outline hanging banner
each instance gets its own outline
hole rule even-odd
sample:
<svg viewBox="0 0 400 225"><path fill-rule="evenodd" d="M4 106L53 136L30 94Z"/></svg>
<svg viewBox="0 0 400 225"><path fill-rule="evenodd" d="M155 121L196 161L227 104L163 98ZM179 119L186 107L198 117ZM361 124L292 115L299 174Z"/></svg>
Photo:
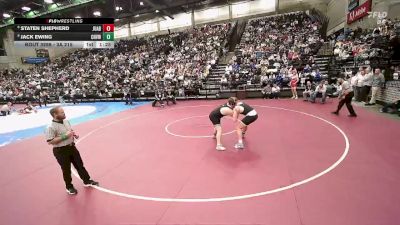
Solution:
<svg viewBox="0 0 400 225"><path fill-rule="evenodd" d="M371 6L372 0L367 0L367 1L347 14L347 24L350 24L368 15L368 11L369 13L371 10Z"/></svg>

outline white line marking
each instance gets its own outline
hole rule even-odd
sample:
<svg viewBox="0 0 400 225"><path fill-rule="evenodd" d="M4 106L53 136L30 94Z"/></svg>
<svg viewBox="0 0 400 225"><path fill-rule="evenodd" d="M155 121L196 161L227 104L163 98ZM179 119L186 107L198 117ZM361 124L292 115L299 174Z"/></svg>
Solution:
<svg viewBox="0 0 400 225"><path fill-rule="evenodd" d="M194 116L181 119L173 121L169 123L165 126L165 131L169 134L177 137L186 138L209 138L213 137L212 135L196 136L181 135L177 134L174 133L169 130L169 127L174 124L181 121L194 118L205 117L209 115L202 115L200 116ZM221 134L223 135L226 135L231 134L235 132L235 130L225 133Z"/></svg>
<svg viewBox="0 0 400 225"><path fill-rule="evenodd" d="M108 189L107 188L94 186L93 188L103 192L122 197L142 200L162 202L188 202L192 203L207 202L217 202L239 200L263 196L287 190L307 183L317 179L335 169L345 158L348 154L350 145L348 138L344 132L336 125L329 121L317 116L307 113L299 111L284 108L258 105L253 105L258 107L275 109L288 111L298 113L312 117L320 120L332 126L338 130L342 135L345 141L346 146L343 153L339 159L333 164L326 169L317 174L312 176L308 178L286 186L275 189L262 192L244 195L237 196L233 196L217 198L170 198L152 197L129 194L119 192ZM148 112L135 115L120 119L107 124L95 129L84 136L76 143L78 143L85 139L94 133L104 128L112 125L119 122L132 118L143 115L151 114L159 111L152 112ZM173 110L193 107L212 106L210 105L199 105L195 106L189 106L170 109L167 110ZM75 170L72 170L73 175L79 178L79 176Z"/></svg>

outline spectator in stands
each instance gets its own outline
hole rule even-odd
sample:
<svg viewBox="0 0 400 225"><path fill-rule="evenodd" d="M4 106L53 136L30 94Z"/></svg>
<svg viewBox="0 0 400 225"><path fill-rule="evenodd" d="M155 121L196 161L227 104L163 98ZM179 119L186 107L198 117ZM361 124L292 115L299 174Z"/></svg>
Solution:
<svg viewBox="0 0 400 225"><path fill-rule="evenodd" d="M225 69L225 74L230 74L233 70L233 65L232 64L228 64Z"/></svg>
<svg viewBox="0 0 400 225"><path fill-rule="evenodd" d="M332 97L337 97L336 93L335 93L336 91L335 86L333 84L329 84L328 80L326 80L325 83L326 88L326 92L327 98Z"/></svg>
<svg viewBox="0 0 400 225"><path fill-rule="evenodd" d="M64 95L64 94L61 90L58 95L59 100L60 104L65 104Z"/></svg>
<svg viewBox="0 0 400 225"><path fill-rule="evenodd" d="M165 96L164 91L160 90L157 90L155 95L155 99L152 104L153 107L155 107L157 103L158 102L159 102L161 107L162 107L166 106L164 104Z"/></svg>
<svg viewBox="0 0 400 225"><path fill-rule="evenodd" d="M272 89L271 97L275 99L278 99L280 95L280 87L275 83L274 82Z"/></svg>
<svg viewBox="0 0 400 225"><path fill-rule="evenodd" d="M182 87L180 88L179 88L178 92L178 96L181 97L186 97L184 88Z"/></svg>
<svg viewBox="0 0 400 225"><path fill-rule="evenodd" d="M96 98L101 96L109 97L116 93L122 94L124 85L131 85L135 88L142 88L148 92L155 92L156 81L166 80L178 88L193 89L195 83L207 76L210 68L218 62L218 56L230 27L229 23L217 25L207 25L191 28L182 32L130 40L121 40L117 42L114 49L78 50L55 61L26 70L16 70L0 71L0 87L8 92L6 97L27 99L32 97L37 89L48 88L50 96L62 96L67 95L66 91L72 89L81 90L84 95Z"/></svg>
<svg viewBox="0 0 400 225"><path fill-rule="evenodd" d="M170 101L171 102L174 104L176 104L176 100L174 92L172 89L168 88L165 92L166 100L168 106Z"/></svg>
<svg viewBox="0 0 400 225"><path fill-rule="evenodd" d="M125 100L125 105L133 105L132 90L130 88L126 88L123 93Z"/></svg>
<svg viewBox="0 0 400 225"><path fill-rule="evenodd" d="M262 90L263 99L269 99L273 98L272 95L272 89L273 85L271 84L267 84Z"/></svg>
<svg viewBox="0 0 400 225"><path fill-rule="evenodd" d="M306 73L311 73L311 68L309 64L308 64L304 67L303 72Z"/></svg>
<svg viewBox="0 0 400 225"><path fill-rule="evenodd" d="M326 94L327 88L325 84L325 81L321 81L317 86L311 97L310 102L315 103L316 99L316 98L321 97L321 103L324 104L326 99Z"/></svg>
<svg viewBox="0 0 400 225"><path fill-rule="evenodd" d="M366 105L375 105L378 92L379 92L384 85L385 83L385 79L379 68L376 68L374 74L372 78L371 87L372 85L371 94L371 99L369 103L366 103Z"/></svg>
<svg viewBox="0 0 400 225"><path fill-rule="evenodd" d="M309 63L313 63L314 60L312 55L316 53L321 45L321 39L318 32L320 26L319 22L313 22L305 13L291 13L289 14L262 18L249 21L243 36L245 41L241 44L241 48L243 59L243 64L240 68L246 68L251 66L250 64L254 63L256 68L261 71L262 81L266 74L271 73L269 79L274 81L280 85L285 85L290 82L290 75L293 73L287 73L290 63L297 66L302 63L302 59ZM306 73L311 73L311 66L306 67L304 71L302 67L297 68Z"/></svg>
<svg viewBox="0 0 400 225"><path fill-rule="evenodd" d="M315 89L315 87L311 81L307 81L305 88L305 90L303 92L303 101L308 101L309 99L309 97L311 97Z"/></svg>
<svg viewBox="0 0 400 225"><path fill-rule="evenodd" d="M6 103L8 104L3 105L0 109L0 116L3 116L10 115L12 110L12 103L10 102Z"/></svg>
<svg viewBox="0 0 400 225"><path fill-rule="evenodd" d="M76 98L76 91L73 87L71 90L70 88L69 95L74 105L77 103Z"/></svg>
<svg viewBox="0 0 400 225"><path fill-rule="evenodd" d="M227 87L228 87L228 78L227 80L226 76L222 76L221 79L220 84L221 82L221 89L223 89Z"/></svg>
<svg viewBox="0 0 400 225"><path fill-rule="evenodd" d="M393 80L398 80L399 79L400 67L398 66L397 65L394 69L393 76Z"/></svg>
<svg viewBox="0 0 400 225"><path fill-rule="evenodd" d="M315 73L313 77L314 77L314 82L318 83L322 80L322 76L319 70L320 69L316 69Z"/></svg>
<svg viewBox="0 0 400 225"><path fill-rule="evenodd" d="M42 100L46 108L48 101L48 95L46 91L45 90L41 90L43 91L40 91L40 97Z"/></svg>

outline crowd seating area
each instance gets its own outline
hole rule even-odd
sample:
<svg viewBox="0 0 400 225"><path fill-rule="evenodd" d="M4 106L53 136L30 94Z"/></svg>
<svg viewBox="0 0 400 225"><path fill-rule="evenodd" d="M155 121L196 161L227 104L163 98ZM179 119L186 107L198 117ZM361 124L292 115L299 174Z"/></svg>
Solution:
<svg viewBox="0 0 400 225"><path fill-rule="evenodd" d="M20 101L37 98L42 94L56 98L60 96L80 98L100 98L121 97L125 94L130 93L136 97L147 96L154 96L156 89L173 89L177 95L183 96L189 94L196 94L204 79L212 66L216 64L222 49L221 45L232 27L230 23L216 25L207 25L191 28L184 31L170 34L144 38L119 41L114 49L100 50L78 50L53 62L26 70L14 69L0 71L0 96L2 100Z"/></svg>
<svg viewBox="0 0 400 225"><path fill-rule="evenodd" d="M395 20L388 19L383 21L372 29L364 29L358 28L354 30L348 29L345 30L339 34L334 34L330 36L330 42L333 49L334 55L332 70L338 74L341 72L346 72L351 71L353 74L357 72L360 66L364 66L376 68L386 69L387 75L386 73L387 78L391 78L388 75L393 73L393 68L400 64L400 20Z"/></svg>
<svg viewBox="0 0 400 225"><path fill-rule="evenodd" d="M292 76L297 76L300 78L305 78L318 81L322 79L322 75L319 71L318 66L315 62L314 56L318 51L324 40L321 38L319 30L321 26L320 22L314 19L303 12L296 12L294 13L284 14L255 19L249 21L244 32L238 53L232 59L226 67L226 75L221 80L223 88L234 89L242 85L257 87L264 86L267 84L276 83L280 86L287 86Z"/></svg>
<svg viewBox="0 0 400 225"><path fill-rule="evenodd" d="M293 77L297 77L300 86L304 86L309 81L315 84L326 79L329 74L320 72L320 64L316 55L322 45L329 46L321 36L321 31L327 22L305 12L293 12L253 19L243 23L241 40L233 57L228 59L226 64L218 64L220 58L227 54L223 51L226 43L230 40L234 25L227 23L194 27L183 31L155 36L117 41L114 49L92 50L78 50L46 64L38 65L28 70L14 69L0 71L0 100L5 101L24 101L46 96L57 100L59 96L90 99L103 98L121 98L129 94L135 98L151 98L161 89L171 92L180 97L201 95L200 90L210 85L210 72L223 70L223 76L213 76L212 80L218 79L218 83L211 86L224 90L241 89L260 91L266 87L272 87L274 83L283 90L289 88L289 84ZM391 66L398 69L399 49L400 20L386 20L373 30L347 30L341 34L329 37L334 56L330 66L335 65L342 72L355 73L359 66ZM343 68L350 68L350 71L343 71Z"/></svg>

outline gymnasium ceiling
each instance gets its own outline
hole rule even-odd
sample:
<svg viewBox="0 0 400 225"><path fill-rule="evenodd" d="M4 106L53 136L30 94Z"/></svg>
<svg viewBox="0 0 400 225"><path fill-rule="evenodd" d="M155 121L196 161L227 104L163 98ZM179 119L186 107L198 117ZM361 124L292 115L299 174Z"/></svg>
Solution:
<svg viewBox="0 0 400 225"><path fill-rule="evenodd" d="M116 25L142 21L157 18L163 20L169 17L172 19L174 14L181 12L189 12L193 9L200 9L225 4L242 1L244 0L0 0L0 28L9 25L14 17L63 17L67 18L82 17L96 17L92 14L97 11L101 13L100 17L109 17L117 19ZM327 3L333 0L277 0L281 3L288 2L308 2L323 1ZM28 6L29 11L21 9Z"/></svg>
<svg viewBox="0 0 400 225"><path fill-rule="evenodd" d="M5 25L11 18L20 17L64 17L68 18L81 17L96 17L92 14L97 10L101 13L101 17L110 17L119 19L118 23L135 22L151 19L157 17L166 19L166 17L174 18L172 15L181 12L187 12L193 9L199 9L234 2L236 0L147 0L0 0L0 25ZM23 10L22 7L28 7L30 11ZM4 14L7 14L5 18Z"/></svg>

